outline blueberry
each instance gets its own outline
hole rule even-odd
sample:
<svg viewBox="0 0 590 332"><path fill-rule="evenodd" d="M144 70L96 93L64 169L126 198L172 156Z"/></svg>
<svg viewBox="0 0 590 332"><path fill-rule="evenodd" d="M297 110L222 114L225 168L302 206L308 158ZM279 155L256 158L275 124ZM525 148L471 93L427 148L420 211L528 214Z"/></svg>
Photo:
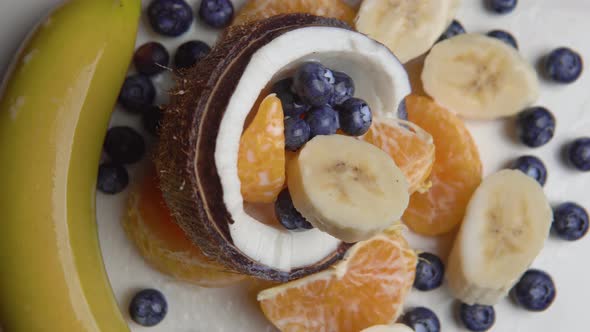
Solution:
<svg viewBox="0 0 590 332"><path fill-rule="evenodd" d="M433 254L429 253L421 253L419 257L414 284L415 288L422 291L426 291L436 289L442 285L444 274L444 265L440 259L440 258Z"/></svg>
<svg viewBox="0 0 590 332"><path fill-rule="evenodd" d="M227 27L231 22L233 18L234 10L233 3L229 0L202 0L199 10L199 15L202 20L207 24L212 27L216 28L220 28Z"/></svg>
<svg viewBox="0 0 590 332"><path fill-rule="evenodd" d="M354 82L351 77L344 73L335 71L333 73L335 82L334 83L334 94L332 100L332 105L339 105L343 103L350 98L354 96L355 91L355 87Z"/></svg>
<svg viewBox="0 0 590 332"><path fill-rule="evenodd" d="M116 127L110 128L107 133L104 144L104 149L112 162L119 164L132 164L138 162L143 156L145 152L145 145L143 137L133 129L129 127L120 126Z"/></svg>
<svg viewBox="0 0 590 332"><path fill-rule="evenodd" d="M543 162L539 158L532 156L522 156L514 161L511 168L522 171L523 173L536 180L541 186L545 185L547 177L547 170Z"/></svg>
<svg viewBox="0 0 590 332"><path fill-rule="evenodd" d="M328 105L324 105L323 107L316 108L309 112L306 118L306 122L307 122L310 128L312 137L319 135L332 135L336 133L340 126L339 123L339 117L338 113L332 107Z"/></svg>
<svg viewBox="0 0 590 332"><path fill-rule="evenodd" d="M441 36L438 41L441 41L446 40L461 34L465 34L466 32L465 28L462 25L459 21L455 20L453 20L446 30Z"/></svg>
<svg viewBox="0 0 590 332"><path fill-rule="evenodd" d="M311 135L311 131L310 127L308 123L302 119L298 117L292 117L285 120L284 124L285 138L285 145L288 150L292 151L296 151L309 141Z"/></svg>
<svg viewBox="0 0 590 332"><path fill-rule="evenodd" d="M423 307L417 307L405 313L401 320L403 324L407 325L417 332L440 332L441 328L439 320L435 313L428 309Z"/></svg>
<svg viewBox="0 0 590 332"><path fill-rule="evenodd" d="M505 31L501 30L493 30L489 32L488 31L487 35L494 38L498 39L502 41L516 49L518 49L518 44L514 36L511 34Z"/></svg>
<svg viewBox="0 0 590 332"><path fill-rule="evenodd" d="M544 67L546 76L552 80L559 83L571 83L575 81L580 77L583 70L583 60L580 54L570 48L562 47L554 50L545 58Z"/></svg>
<svg viewBox="0 0 590 332"><path fill-rule="evenodd" d="M524 273L524 274L516 285L512 289L512 295L516 302L529 311L543 311L549 307L555 299L556 293L556 289L553 281L547 273L539 270L531 269Z"/></svg>
<svg viewBox="0 0 590 332"><path fill-rule="evenodd" d="M493 326L495 322L495 311L492 306L480 305L477 304L473 305L469 305L462 303L460 309L460 313L459 315L463 323L468 330L476 332L481 332L489 330Z"/></svg>
<svg viewBox="0 0 590 332"><path fill-rule="evenodd" d="M108 163L100 164L97 183L97 188L103 193L112 195L117 194L121 192L126 188L129 183L129 176L127 171L124 166L117 164Z"/></svg>
<svg viewBox="0 0 590 332"><path fill-rule="evenodd" d="M372 113L370 108L364 100L356 98L350 98L343 103L342 105L338 106L340 127L345 134L353 136L360 136L366 133L369 129L372 123Z"/></svg>
<svg viewBox="0 0 590 332"><path fill-rule="evenodd" d="M558 206L553 209L553 218L552 229L554 233L564 240L573 241L578 240L585 236L588 231L589 225L589 216L585 209L576 203L568 202Z"/></svg>
<svg viewBox="0 0 590 332"><path fill-rule="evenodd" d="M501 14L505 14L511 12L516 8L518 1L516 0L487 0L488 4L488 7L495 12Z"/></svg>
<svg viewBox="0 0 590 332"><path fill-rule="evenodd" d="M149 133L154 136L158 136L162 119L163 117L163 113L161 109L157 106L151 106L143 113L142 118L142 123L145 130Z"/></svg>
<svg viewBox="0 0 590 332"><path fill-rule="evenodd" d="M409 119L408 116L407 108L405 99L399 104L397 114L399 119L408 121L407 120Z"/></svg>
<svg viewBox="0 0 590 332"><path fill-rule="evenodd" d="M154 75L160 73L168 66L170 58L166 48L162 44L155 42L149 42L139 47L134 54L133 61L136 69L139 73L147 75Z"/></svg>
<svg viewBox="0 0 590 332"><path fill-rule="evenodd" d="M275 204L275 214L278 220L286 229L294 231L299 231L312 229L313 227L296 209L293 204L290 193L287 189L283 189L279 195Z"/></svg>
<svg viewBox="0 0 590 332"><path fill-rule="evenodd" d="M570 161L578 170L586 172L586 171L590 171L590 137L583 137L576 140L570 144L568 151L568 156Z"/></svg>
<svg viewBox="0 0 590 332"><path fill-rule="evenodd" d="M205 43L201 41L196 40L192 40L184 43L177 48L174 59L175 67L179 69L183 69L192 67L194 65L207 55L208 55L211 50L210 46Z"/></svg>
<svg viewBox="0 0 590 332"><path fill-rule="evenodd" d="M295 94L292 89L293 87L293 78L286 78L275 83L272 88L272 93L275 93L280 100L283 108L284 115L287 117L296 117L306 112L310 109L310 106L306 104L302 101L300 97Z"/></svg>
<svg viewBox="0 0 590 332"><path fill-rule="evenodd" d="M154 326L160 323L166 316L168 308L167 302L164 296L160 291L153 289L144 289L139 292L133 297L129 306L129 313L131 317L137 324L148 327Z"/></svg>
<svg viewBox="0 0 590 332"><path fill-rule="evenodd" d="M136 74L127 77L122 87L118 100L121 105L128 111L136 113L140 112L153 103L156 94L155 87L148 76L140 74Z"/></svg>
<svg viewBox="0 0 590 332"><path fill-rule="evenodd" d="M518 115L517 122L518 134L522 142L529 147L539 147L546 144L553 138L556 125L556 120L552 113L544 107L532 107L522 112Z"/></svg>
<svg viewBox="0 0 590 332"><path fill-rule="evenodd" d="M153 30L165 36L174 37L179 36L187 31L191 26L193 19L193 13L189 4L183 0L153 0L148 7L147 12L148 18Z"/></svg>
<svg viewBox="0 0 590 332"><path fill-rule="evenodd" d="M302 99L306 103L312 106L319 107L327 104L333 99L335 78L333 72L319 63L313 62L307 62L298 68L294 76L294 90Z"/></svg>

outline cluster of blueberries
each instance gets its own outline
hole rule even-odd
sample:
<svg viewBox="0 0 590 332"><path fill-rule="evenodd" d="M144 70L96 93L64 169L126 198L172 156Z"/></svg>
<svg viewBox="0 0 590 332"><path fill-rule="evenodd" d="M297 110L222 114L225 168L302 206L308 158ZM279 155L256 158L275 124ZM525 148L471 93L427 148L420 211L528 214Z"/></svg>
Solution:
<svg viewBox="0 0 590 332"><path fill-rule="evenodd" d="M532 269L526 272L510 292L511 298L518 304L530 311L543 311L551 305L556 295L555 285L551 277L544 271ZM520 141L527 146L534 148L545 145L553 138L556 122L552 113L544 107L531 107L517 116L517 130ZM563 240L574 241L580 239L587 233L589 226L589 217L585 209L576 203L567 202L554 207L552 231ZM583 69L583 62L581 56L570 48L561 47L556 49L544 58L544 77L552 81L565 84L575 82L580 76ZM414 287L421 291L433 290L443 285L444 265L440 258L431 253L421 253L416 272ZM458 317L468 330L478 332L490 330L495 321L495 309L491 306L461 303L458 307ZM418 331L437 332L441 330L440 321L434 312L424 307L417 307L407 312L402 318L402 322ZM571 142L567 148L567 158L573 167L584 172L590 171L590 137L582 137ZM547 171L545 165L539 158L528 155L515 159L511 168L520 170L544 185L547 178ZM513 11L517 5L517 0L486 0L487 7L500 15ZM518 50L518 43L510 33L500 30L493 30L486 35L499 39ZM440 39L441 41L466 32L460 22L454 20Z"/></svg>
<svg viewBox="0 0 590 332"><path fill-rule="evenodd" d="M134 67L137 73L127 77L121 90L118 100L123 109L132 114L141 115L144 129L153 136L157 136L162 115L160 108L154 104L156 96L156 89L152 81L153 77L172 67L178 70L184 70L193 66L210 52L210 46L199 40L189 40L180 45L177 49L172 60L168 50L159 42L149 42L140 46L136 51L133 57ZM106 157L106 161L100 165L97 186L100 191L107 194L116 194L124 190L129 182L129 176L125 165L133 164L141 160L145 152L145 143L141 135L131 127L123 126L110 128L105 139L104 149ZM185 0L154 0L148 5L147 12L148 20L153 31L161 35L169 37L177 37L188 31L194 21L193 10ZM201 21L211 28L222 28L228 26L233 18L234 10L231 0L202 0L198 12Z"/></svg>

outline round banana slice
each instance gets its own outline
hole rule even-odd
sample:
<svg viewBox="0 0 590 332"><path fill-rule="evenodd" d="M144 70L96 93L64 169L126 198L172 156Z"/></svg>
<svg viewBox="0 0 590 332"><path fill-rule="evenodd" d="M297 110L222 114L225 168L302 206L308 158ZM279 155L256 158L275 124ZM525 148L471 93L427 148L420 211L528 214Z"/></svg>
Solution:
<svg viewBox="0 0 590 332"><path fill-rule="evenodd" d="M330 136L317 136L305 145L297 157L288 163L288 187L297 210L315 227L339 239L349 243L365 240L390 226L401 217L409 203L408 183L403 173L395 164L391 157L375 146L348 136L334 135Z"/></svg>
<svg viewBox="0 0 590 332"><path fill-rule="evenodd" d="M356 30L366 34L387 46L398 58L403 64L427 52L438 39L447 27L449 23L448 19L451 8L455 8L456 0L363 0L356 19Z"/></svg>
<svg viewBox="0 0 590 332"><path fill-rule="evenodd" d="M449 260L447 277L451 291L456 298L468 304L494 305L505 296L531 264L543 247L545 240L548 236L552 219L552 211L542 188L535 180L516 170L503 170L486 178L477 189L470 201L459 233L454 243Z"/></svg>
<svg viewBox="0 0 590 332"><path fill-rule="evenodd" d="M361 331L362 332L413 332L415 331L411 328L403 324L395 324L390 326L386 325L378 325L367 328Z"/></svg>
<svg viewBox="0 0 590 332"><path fill-rule="evenodd" d="M496 39L478 34L464 34L441 42L434 46L426 58L422 75L422 82L425 90L438 104L467 118L482 119L494 119L514 115L537 100L539 93L539 83L535 70L515 49Z"/></svg>

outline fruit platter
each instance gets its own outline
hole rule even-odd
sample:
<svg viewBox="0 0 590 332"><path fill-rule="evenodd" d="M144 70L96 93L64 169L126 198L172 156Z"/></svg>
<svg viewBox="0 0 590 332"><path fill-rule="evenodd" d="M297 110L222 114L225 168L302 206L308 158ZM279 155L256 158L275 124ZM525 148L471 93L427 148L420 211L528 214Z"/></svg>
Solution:
<svg viewBox="0 0 590 332"><path fill-rule="evenodd" d="M0 234L0 332L72 331L115 332L147 331L342 332L531 332L586 331L590 325L585 303L590 296L589 229L590 194L590 80L585 63L590 57L588 4L580 0L361 0L22 0L0 3L0 147Z"/></svg>

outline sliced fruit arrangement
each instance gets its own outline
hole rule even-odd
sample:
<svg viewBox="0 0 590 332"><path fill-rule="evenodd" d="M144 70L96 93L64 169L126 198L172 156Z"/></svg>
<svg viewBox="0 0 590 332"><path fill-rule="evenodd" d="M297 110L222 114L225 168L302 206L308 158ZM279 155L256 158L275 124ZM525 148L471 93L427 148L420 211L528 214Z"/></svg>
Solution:
<svg viewBox="0 0 590 332"><path fill-rule="evenodd" d="M366 241L360 242L351 248L344 259L328 270L263 291L257 296L264 314L280 331L293 332L316 331L329 331L354 332L376 325L389 323L396 320L401 313L403 304L413 284L417 259L416 254L409 248L407 243L395 227Z"/></svg>
<svg viewBox="0 0 590 332"><path fill-rule="evenodd" d="M158 180L154 170L150 169L130 195L128 207L127 217L123 219L123 227L128 237L136 246L146 261L162 272L178 279L205 287L222 287L243 280L245 276L235 272L229 271L217 262L206 257L199 248L192 243L181 229L175 224L165 203L158 185Z"/></svg>
<svg viewBox="0 0 590 332"><path fill-rule="evenodd" d="M140 0L99 1L71 0L56 8L28 39L17 56L14 68L7 78L0 100L0 161L2 165L0 196L0 214L1 232L5 238L0 244L0 251L7 254L1 259L0 288L0 320L4 331L22 332L51 330L56 331L106 331L121 332L129 330L112 293L103 265L97 231L95 208L96 182L102 144L112 110L132 57L141 9Z"/></svg>
<svg viewBox="0 0 590 332"><path fill-rule="evenodd" d="M552 218L552 211L542 188L535 180L516 170L504 170L487 177L476 190L470 201L459 233L454 243L449 259L448 279L450 289L455 297L468 304L494 305L507 294L540 252L549 234Z"/></svg>
<svg viewBox="0 0 590 332"><path fill-rule="evenodd" d="M458 6L456 0L364 0L357 14L355 27L359 31L368 35L386 45L398 58L401 62L405 63L427 52L443 33L453 18Z"/></svg>
<svg viewBox="0 0 590 332"><path fill-rule="evenodd" d="M360 138L378 147L387 153L394 160L396 164L403 172L409 183L409 192L411 194L417 191L425 191L430 188L428 178L430 176L435 159L435 147L433 139L431 135L413 123L407 121L385 117L375 118L373 124L367 133Z"/></svg>
<svg viewBox="0 0 590 332"><path fill-rule="evenodd" d="M425 193L415 193L411 196L409 205L402 219L412 230L420 234L432 236L446 233L456 228L463 218L464 212L471 195L480 183L482 178L482 165L477 147L463 121L452 113L439 106L430 99L426 97L411 95L406 98L406 104L409 120L419 126L432 135L436 148L435 159L430 178L433 186Z"/></svg>
<svg viewBox="0 0 590 332"><path fill-rule="evenodd" d="M407 181L403 173L395 164L392 158L384 152L371 144L344 135L333 135L331 136L318 136L310 141L288 165L288 186L296 209L314 226L337 238L349 243L365 240L387 228L400 218L408 203L409 198Z"/></svg>
<svg viewBox="0 0 590 332"><path fill-rule="evenodd" d="M464 117L478 119L494 119L514 115L537 100L539 93L539 84L536 72L530 63L521 56L516 49L495 38L479 34L471 34L459 35L436 44L426 58L422 75L422 81L425 91L440 105Z"/></svg>
<svg viewBox="0 0 590 332"><path fill-rule="evenodd" d="M342 0L291 0L287 1L283 0L249 0L240 10L234 20L233 24L241 24L253 20L268 18L276 15L296 13L304 13L333 18L339 19L353 26L355 15L355 11Z"/></svg>
<svg viewBox="0 0 590 332"><path fill-rule="evenodd" d="M242 134L239 151L238 162L238 174L240 179L242 196L246 202L259 203L271 203L275 201L285 182L285 149L284 116L280 99L273 95L269 95L261 103L253 120Z"/></svg>

